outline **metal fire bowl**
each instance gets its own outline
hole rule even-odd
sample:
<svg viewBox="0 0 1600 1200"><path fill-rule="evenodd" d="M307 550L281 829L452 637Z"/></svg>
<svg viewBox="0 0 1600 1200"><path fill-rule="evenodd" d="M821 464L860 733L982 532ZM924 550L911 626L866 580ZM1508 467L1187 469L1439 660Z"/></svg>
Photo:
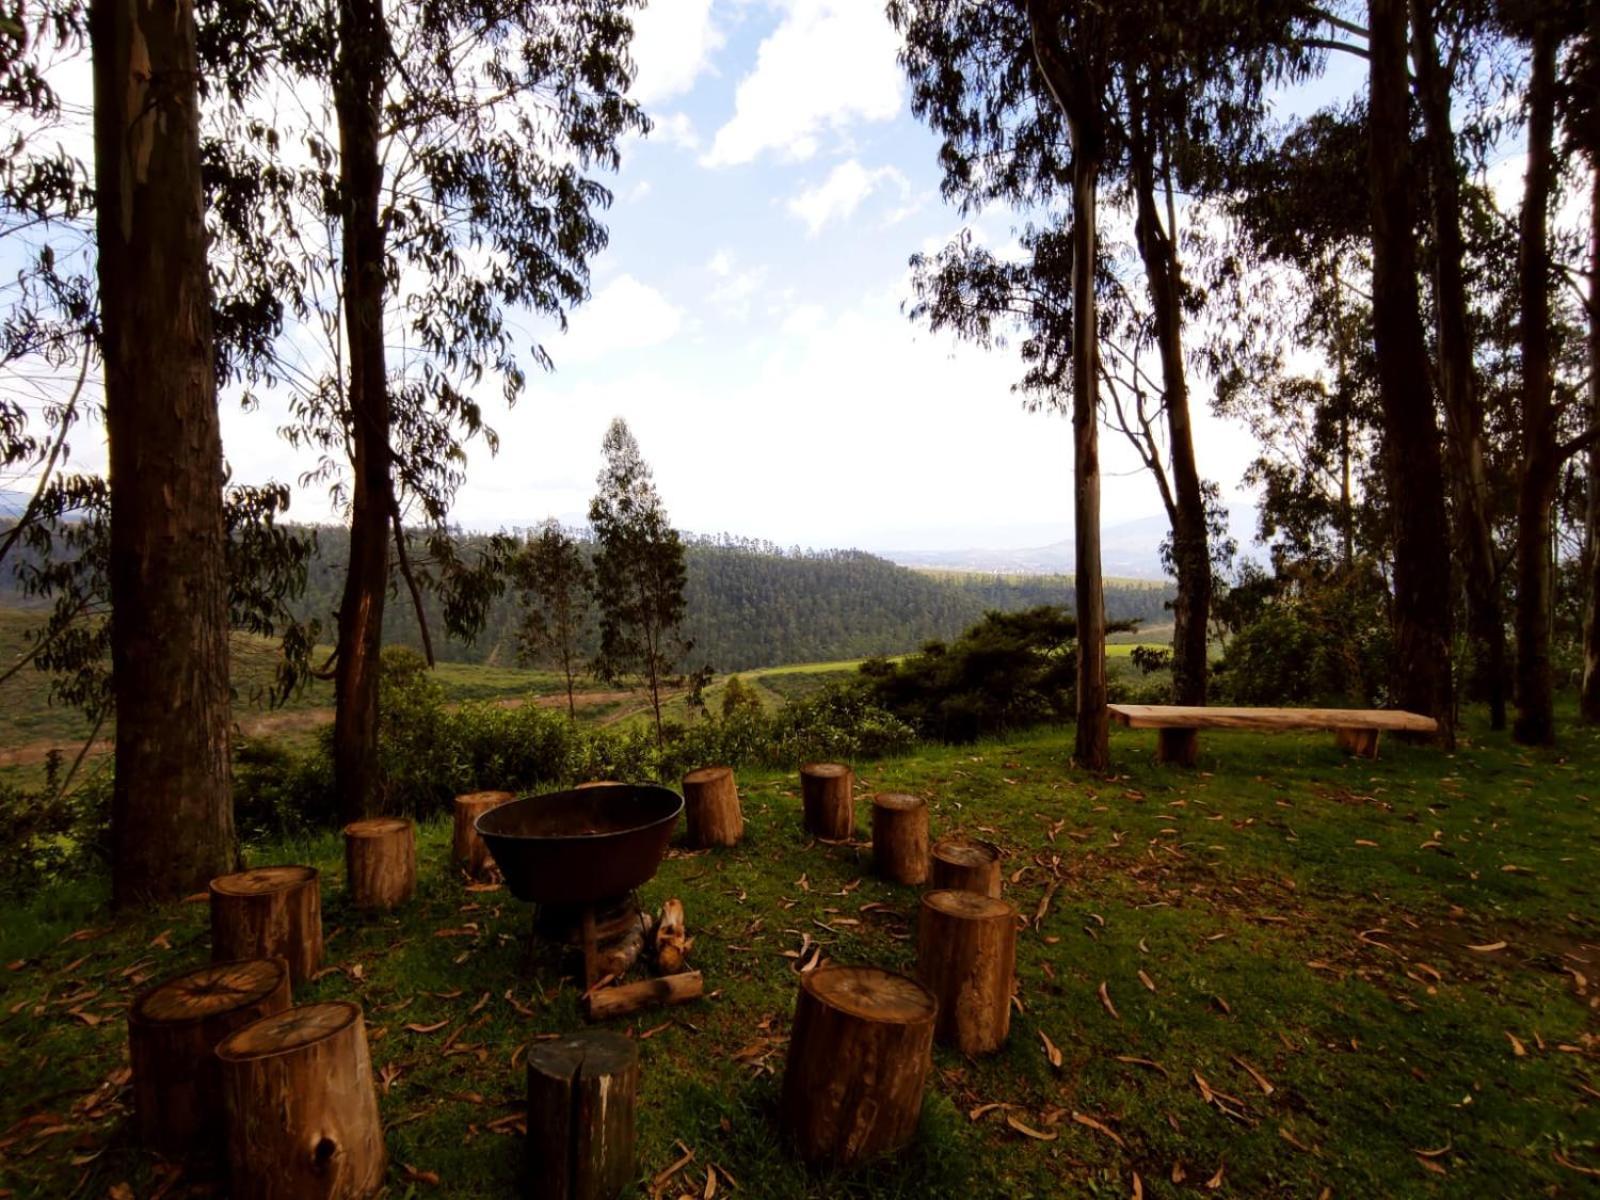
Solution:
<svg viewBox="0 0 1600 1200"><path fill-rule="evenodd" d="M485 812L474 823L515 897L545 905L580 905L623 896L655 876L685 801L669 788L650 785L608 784L520 798Z"/></svg>

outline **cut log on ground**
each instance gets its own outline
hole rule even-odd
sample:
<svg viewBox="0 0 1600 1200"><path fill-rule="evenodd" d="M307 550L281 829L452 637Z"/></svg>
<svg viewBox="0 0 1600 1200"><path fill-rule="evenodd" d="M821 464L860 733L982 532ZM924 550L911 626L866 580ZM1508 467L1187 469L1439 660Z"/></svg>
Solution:
<svg viewBox="0 0 1600 1200"><path fill-rule="evenodd" d="M638 1044L617 1033L593 1031L533 1044L527 1055L527 1130L526 1195L533 1200L614 1200L633 1182L636 1170L635 1113L639 1075Z"/></svg>
<svg viewBox="0 0 1600 1200"><path fill-rule="evenodd" d="M848 765L833 763L813 763L800 767L804 826L807 831L820 838L837 841L850 840L855 834L855 822L852 769Z"/></svg>
<svg viewBox="0 0 1600 1200"><path fill-rule="evenodd" d="M323 947L319 871L314 867L295 865L268 866L218 877L209 883L212 960L219 962L280 958L287 962L292 986L300 987L321 967Z"/></svg>
<svg viewBox="0 0 1600 1200"><path fill-rule="evenodd" d="M895 883L919 885L926 881L929 871L929 813L925 799L907 794L884 793L873 798L872 839L874 867L880 876Z"/></svg>
<svg viewBox="0 0 1600 1200"><path fill-rule="evenodd" d="M353 904L358 908L391 909L408 901L414 895L416 878L415 829L413 821L397 818L376 818L352 822L344 827L348 889Z"/></svg>
<svg viewBox="0 0 1600 1200"><path fill-rule="evenodd" d="M735 777L731 768L726 766L711 766L689 772L683 779L683 788L688 842L698 848L720 846L725 847L737 845L742 838L744 825Z"/></svg>
<svg viewBox="0 0 1600 1200"><path fill-rule="evenodd" d="M290 971L282 958L216 963L160 982L136 997L130 1008L128 1029L134 1108L141 1142L170 1157L215 1150L222 1135L222 1094L215 1047L231 1032L258 1019L290 1008Z"/></svg>
<svg viewBox="0 0 1600 1200"><path fill-rule="evenodd" d="M686 935L685 911L681 900L673 898L665 902L654 936L654 955L658 972L665 975L677 974L684 970L686 957L694 941Z"/></svg>
<svg viewBox="0 0 1600 1200"><path fill-rule="evenodd" d="M233 1200L352 1200L373 1195L384 1182L385 1148L361 1007L345 1000L288 1009L236 1030L218 1045Z"/></svg>
<svg viewBox="0 0 1600 1200"><path fill-rule="evenodd" d="M981 1054L1000 1049L1008 1035L1014 982L1017 911L1010 903L968 891L941 890L927 892L922 898L918 935L917 976L938 1000L935 1039L968 1054Z"/></svg>
<svg viewBox="0 0 1600 1200"><path fill-rule="evenodd" d="M935 890L964 890L996 898L1001 896L1001 851L993 843L966 837L952 837L939 841L932 850L931 888Z"/></svg>
<svg viewBox="0 0 1600 1200"><path fill-rule="evenodd" d="M680 1004L700 998L704 993L703 977L697 970L618 986L602 987L588 994L584 1002L585 1014L592 1022L630 1015L654 1006Z"/></svg>
<svg viewBox="0 0 1600 1200"><path fill-rule="evenodd" d="M802 974L780 1103L780 1121L803 1159L842 1167L902 1148L913 1138L920 1116L924 1088L930 1067L936 1004L933 995L913 979L877 968L833 966Z"/></svg>
<svg viewBox="0 0 1600 1200"><path fill-rule="evenodd" d="M479 816L514 799L513 793L505 791L481 791L455 796L452 863L474 881L485 882L495 881L499 875L486 845L474 826Z"/></svg>

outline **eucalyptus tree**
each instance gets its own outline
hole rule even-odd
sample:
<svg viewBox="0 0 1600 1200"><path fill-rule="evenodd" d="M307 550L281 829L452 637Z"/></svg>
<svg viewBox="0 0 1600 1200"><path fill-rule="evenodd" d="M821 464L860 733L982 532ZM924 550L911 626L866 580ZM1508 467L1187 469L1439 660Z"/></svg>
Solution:
<svg viewBox="0 0 1600 1200"><path fill-rule="evenodd" d="M1564 91L1564 122L1571 145L1587 159L1590 175L1589 285L1588 292L1588 420L1592 428L1600 429L1600 5L1589 0L1587 25L1569 59L1568 83ZM1581 683L1581 710L1584 721L1600 724L1600 440L1592 441L1587 451L1586 572L1587 601L1583 629L1583 673Z"/></svg>
<svg viewBox="0 0 1600 1200"><path fill-rule="evenodd" d="M112 823L112 893L117 903L187 894L230 868L236 857L231 790L227 575L220 424L217 406L200 153L194 13L188 0L162 0L142 5L92 0L89 23L95 86L95 165L99 287L110 467L109 585L112 604L112 677L117 713Z"/></svg>
<svg viewBox="0 0 1600 1200"><path fill-rule="evenodd" d="M1184 6L1150 3L1116 7L1049 0L973 5L951 0L893 0L888 12L907 38L902 60L913 85L913 109L942 136L943 192L969 213L996 201L1026 210L1067 209L1023 238L1034 260L1021 293L997 293L994 263L975 260L963 268L960 247L925 268L968 273L971 291L953 276L943 285L928 278L916 313L981 338L992 335L992 318L1017 317L1029 324L1033 357L1022 385L1050 398L1070 390L1074 432L1076 587L1079 647L1077 757L1092 768L1107 762L1102 589L1099 564L1099 480L1097 424L1102 381L1112 384L1130 363L1111 364L1099 302L1117 279L1107 270L1097 214L1106 189L1129 206L1151 306L1147 328L1133 337L1153 344L1161 363L1160 393L1171 475L1161 468L1147 411L1123 423L1155 471L1173 522L1173 556L1179 580L1174 670L1180 700L1204 702L1210 573L1204 489L1194 454L1182 325L1198 299L1182 275L1174 194L1183 186L1199 187L1207 156L1227 156L1257 128L1263 79L1289 63L1301 5ZM993 302L990 314L973 323L974 306ZM1130 390L1136 401L1147 391L1138 381ZM932 298L939 293L955 305L943 309Z"/></svg>
<svg viewBox="0 0 1600 1200"><path fill-rule="evenodd" d="M382 801L376 754L379 650L386 592L396 566L424 624L422 590L442 591L446 624L455 633L472 633L502 583L513 540L494 539L487 559L465 563L449 535L448 513L464 474L465 444L475 438L496 449L478 394L489 381L509 404L525 389L525 365L551 366L541 345L519 355L513 309L558 319L587 296L589 261L607 242L600 216L611 195L589 172L616 167L620 138L647 127L639 108L626 99L630 0L455 0L384 10L380 0L317 0L265 8L221 6L211 29L219 46L243 45L265 28L274 52L254 58L243 52L227 83L236 100L214 153L225 269L237 285L235 313L259 335L236 366L247 382L290 385L294 396L288 437L320 455L308 477L327 481L350 515L351 547L331 667L336 687L334 755L340 790L351 813L367 811ZM323 344L321 354L297 360L277 334L280 321ZM425 528L425 560L413 561L407 517Z"/></svg>
<svg viewBox="0 0 1600 1200"><path fill-rule="evenodd" d="M512 571L521 589L523 613L518 635L518 658L525 663L551 662L563 672L570 717L575 719L575 683L579 672L581 642L590 625L595 574L586 561L582 546L552 519L535 536L530 534L515 559Z"/></svg>

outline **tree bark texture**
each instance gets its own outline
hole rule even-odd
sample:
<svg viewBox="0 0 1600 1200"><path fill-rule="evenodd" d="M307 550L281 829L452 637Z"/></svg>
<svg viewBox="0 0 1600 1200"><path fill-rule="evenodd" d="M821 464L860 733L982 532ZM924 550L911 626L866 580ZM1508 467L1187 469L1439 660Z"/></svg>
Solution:
<svg viewBox="0 0 1600 1200"><path fill-rule="evenodd" d="M309 981L321 966L323 947L319 871L314 867L287 865L263 867L216 878L209 882L212 958L217 962L258 958L281 958L287 963L292 984L297 987Z"/></svg>
<svg viewBox="0 0 1600 1200"><path fill-rule="evenodd" d="M812 763L800 767L804 828L819 838L838 841L848 840L855 835L855 819L852 769L848 765L833 763Z"/></svg>
<svg viewBox="0 0 1600 1200"><path fill-rule="evenodd" d="M688 841L695 847L734 846L742 839L744 826L734 770L725 766L713 766L692 770L682 780Z"/></svg>
<svg viewBox="0 0 1600 1200"><path fill-rule="evenodd" d="M1374 338L1384 430L1384 457L1395 531L1394 570L1395 675L1393 701L1400 707L1436 718L1441 742L1454 745L1449 532L1446 517L1442 461L1418 291L1413 200L1419 188L1412 164L1405 0L1370 0L1369 167L1372 221Z"/></svg>
<svg viewBox="0 0 1600 1200"><path fill-rule="evenodd" d="M700 998L704 992L703 974L698 971L682 971L678 973L616 986L603 987L589 994L583 1004L587 1020L596 1021L632 1015L651 1007L684 1003Z"/></svg>
<svg viewBox="0 0 1600 1200"><path fill-rule="evenodd" d="M286 1010L238 1029L218 1046L233 1200L355 1200L373 1195L383 1184L386 1154L364 1022L360 1006L347 1001L334 1001Z"/></svg>
<svg viewBox="0 0 1600 1200"><path fill-rule="evenodd" d="M1519 232L1519 280L1521 304L1522 410L1521 473L1517 514L1517 602L1515 615L1517 694L1513 738L1522 744L1547 745L1555 742L1553 669L1550 656L1550 617L1553 581L1551 559L1552 512L1560 470L1552 381L1550 333L1550 260L1547 236L1548 209L1555 176L1554 128L1556 53L1555 33L1546 20L1535 19L1529 83L1526 180Z"/></svg>
<svg viewBox="0 0 1600 1200"><path fill-rule="evenodd" d="M258 959L213 964L160 982L138 996L130 1007L128 1032L134 1106L141 1143L170 1157L209 1153L215 1149L223 1130L221 1081L214 1049L229 1033L260 1018L286 1010L291 1003L289 970L282 959Z"/></svg>
<svg viewBox="0 0 1600 1200"><path fill-rule="evenodd" d="M918 932L917 976L938 1001L935 1039L966 1054L984 1054L1001 1048L1008 1035L1015 970L1017 911L1012 905L971 891L928 891L922 898Z"/></svg>
<svg viewBox="0 0 1600 1200"><path fill-rule="evenodd" d="M991 842L963 837L949 837L934 845L931 854L931 888L938 890L964 890L994 898L1001 896L1001 851Z"/></svg>
<svg viewBox="0 0 1600 1200"><path fill-rule="evenodd" d="M1446 444L1456 500L1457 540L1465 583L1468 630L1475 662L1470 688L1489 704L1492 729L1505 728L1510 670L1493 535L1483 410L1476 392L1467 295L1463 272L1465 257L1461 226L1460 173L1451 118L1451 78L1440 58L1430 0L1410 0L1418 91L1423 116L1434 235L1434 300L1439 384L1445 415Z"/></svg>
<svg viewBox="0 0 1600 1200"><path fill-rule="evenodd" d="M201 180L194 11L190 0L94 0L89 9L93 66L98 269L111 511L109 584L112 604L112 684L116 711L111 841L113 900L120 905L189 894L232 867L236 855L230 770L230 715L223 475Z"/></svg>
<svg viewBox="0 0 1600 1200"><path fill-rule="evenodd" d="M1097 187L1105 150L1102 83L1087 55L1069 55L1062 41L1063 23L1059 0L1026 0L1033 51L1043 80L1066 118L1072 147L1072 268L1073 340L1072 351L1075 613L1077 626L1076 759L1085 770L1102 771L1110 766L1108 698L1105 657L1106 624L1101 566L1100 472L1098 450L1098 333L1095 273L1097 246Z"/></svg>
<svg viewBox="0 0 1600 1200"><path fill-rule="evenodd" d="M479 816L514 799L513 793L505 791L481 791L455 796L453 808L452 863L474 881L489 881L498 874L487 846L476 830L475 823Z"/></svg>
<svg viewBox="0 0 1600 1200"><path fill-rule="evenodd" d="M389 45L381 0L339 0L339 43L333 87L340 145L341 249L345 333L349 357L347 391L349 443L352 469L349 561L338 618L334 747L335 776L346 818L354 820L380 811L383 798L377 760L382 623L390 576L390 523L396 504L392 474L391 415L384 341L386 239L381 221L380 107Z"/></svg>
<svg viewBox="0 0 1600 1200"><path fill-rule="evenodd" d="M936 1000L925 988L908 977L871 967L827 966L802 975L780 1100L780 1122L804 1160L842 1167L903 1148L916 1132L930 1063Z"/></svg>
<svg viewBox="0 0 1600 1200"><path fill-rule="evenodd" d="M531 1045L527 1060L528 1135L526 1160L527 1196L534 1200L615 1200L634 1179L636 1168L635 1112L640 1072L638 1043L620 1034L596 1031Z"/></svg>
<svg viewBox="0 0 1600 1200"><path fill-rule="evenodd" d="M1600 724L1600 442L1591 443L1587 455L1587 507L1586 530L1588 596L1584 630L1583 657L1584 661L1580 700L1582 717L1587 723ZM1600 154L1591 163L1590 285L1588 298L1589 418L1591 428L1600 429ZM1600 23L1600 7L1593 10L1592 22Z"/></svg>
<svg viewBox="0 0 1600 1200"><path fill-rule="evenodd" d="M926 881L930 867L928 802L918 796L886 792L873 797L872 830L873 867L881 877L900 884L920 885Z"/></svg>
<svg viewBox="0 0 1600 1200"><path fill-rule="evenodd" d="M392 909L410 900L415 891L416 875L415 826L410 820L395 818L376 818L351 823L344 828L347 874L347 886L352 903L359 908Z"/></svg>
<svg viewBox="0 0 1600 1200"><path fill-rule="evenodd" d="M1207 692L1211 571L1204 495L1196 461L1182 342L1182 284L1180 267L1171 232L1163 227L1156 203L1154 150L1151 130L1146 127L1139 82L1130 78L1128 88L1132 106L1132 136L1130 140L1136 202L1135 234L1147 280L1160 358L1172 467L1173 505L1170 513L1177 587L1174 601L1173 678L1174 704L1204 706Z"/></svg>

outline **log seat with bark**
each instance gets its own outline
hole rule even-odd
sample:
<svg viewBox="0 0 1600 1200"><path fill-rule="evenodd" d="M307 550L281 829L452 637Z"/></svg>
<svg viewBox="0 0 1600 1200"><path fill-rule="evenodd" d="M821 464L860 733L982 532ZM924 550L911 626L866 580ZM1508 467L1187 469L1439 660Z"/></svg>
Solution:
<svg viewBox="0 0 1600 1200"><path fill-rule="evenodd" d="M917 945L917 976L938 1001L935 1039L967 1054L983 1054L999 1049L1007 1039L1014 982L1018 910L1004 901L969 891L929 891L922 896Z"/></svg>
<svg viewBox="0 0 1600 1200"><path fill-rule="evenodd" d="M873 797L872 830L872 847L874 866L880 876L895 883L919 885L926 881L929 871L929 816L927 802L920 797L898 793L883 793Z"/></svg>
<svg viewBox="0 0 1600 1200"><path fill-rule="evenodd" d="M415 892L416 876L415 828L413 821L398 818L374 818L352 822L344 827L348 891L352 902L357 908L392 909L408 901Z"/></svg>
<svg viewBox="0 0 1600 1200"><path fill-rule="evenodd" d="M804 827L810 833L825 840L844 841L851 839L855 833L855 821L852 767L837 763L811 763L800 767Z"/></svg>
<svg viewBox="0 0 1600 1200"><path fill-rule="evenodd" d="M285 1010L234 1031L215 1048L220 1067L233 1200L355 1200L375 1194L384 1181L385 1147L362 1009L349 1001L333 1001Z"/></svg>
<svg viewBox="0 0 1600 1200"><path fill-rule="evenodd" d="M282 958L215 963L157 983L136 997L129 1010L128 1031L134 1106L140 1139L146 1146L172 1157L214 1149L222 1132L222 1093L215 1046L236 1029L291 1007L290 971Z"/></svg>
<svg viewBox="0 0 1600 1200"><path fill-rule="evenodd" d="M693 847L734 846L742 839L744 826L735 777L731 768L726 766L708 766L689 772L682 780L688 843Z"/></svg>
<svg viewBox="0 0 1600 1200"><path fill-rule="evenodd" d="M587 993L583 999L584 1016L591 1022L629 1016L652 1007L681 1004L700 998L704 993L703 975L698 971L686 971L631 983L601 987Z"/></svg>
<svg viewBox="0 0 1600 1200"><path fill-rule="evenodd" d="M482 814L509 802L515 798L512 792L488 790L459 795L454 798L453 812L454 818L452 849L452 861L455 867L474 882L497 882L499 873L486 844L476 830L476 821Z"/></svg>
<svg viewBox="0 0 1600 1200"><path fill-rule="evenodd" d="M527 1140L525 1194L532 1200L614 1200L633 1182L636 1168L635 1113L639 1075L639 1044L625 1035L594 1030L532 1045L527 1056Z"/></svg>
<svg viewBox="0 0 1600 1200"><path fill-rule="evenodd" d="M935 844L931 852L930 886L934 890L965 890L998 899L1001 894L1001 851L989 841L961 836L951 836Z"/></svg>
<svg viewBox="0 0 1600 1200"><path fill-rule="evenodd" d="M802 975L780 1099L780 1121L802 1159L842 1167L903 1148L916 1133L930 1061L937 1001L925 987L907 976L872 967L826 966Z"/></svg>
<svg viewBox="0 0 1600 1200"><path fill-rule="evenodd" d="M1198 755L1198 731L1202 729L1225 729L1267 732L1318 730L1334 732L1339 746L1358 757L1377 759L1380 733L1385 731L1430 736L1439 729L1435 719L1401 710L1267 708L1114 704L1107 706L1111 717L1129 729L1155 729L1158 734L1157 761L1193 767Z"/></svg>
<svg viewBox="0 0 1600 1200"><path fill-rule="evenodd" d="M226 962L263 958L282 958L287 962L292 986L298 987L311 978L321 966L323 947L319 872L315 867L279 864L216 877L208 884L213 961Z"/></svg>

